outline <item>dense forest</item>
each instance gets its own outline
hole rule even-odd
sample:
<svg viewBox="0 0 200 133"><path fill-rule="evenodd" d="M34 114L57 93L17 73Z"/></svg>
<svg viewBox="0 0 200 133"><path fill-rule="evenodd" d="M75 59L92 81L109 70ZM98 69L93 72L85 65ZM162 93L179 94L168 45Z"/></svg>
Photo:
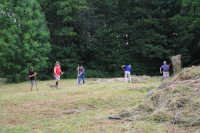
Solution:
<svg viewBox="0 0 200 133"><path fill-rule="evenodd" d="M188 65L200 58L200 0L1 0L0 5L0 76L7 78L9 82L19 82L27 79L28 72L30 67L34 67L36 72L38 73L37 77L41 80L53 79L53 68L56 61L59 61L63 71L65 72L62 78L76 78L77 73L75 70L77 66L83 65L86 70L86 77L113 77L124 76L120 66L124 64L132 64L132 74L137 75L159 75L159 68L164 60L170 63L170 56L181 54L183 67Z"/></svg>

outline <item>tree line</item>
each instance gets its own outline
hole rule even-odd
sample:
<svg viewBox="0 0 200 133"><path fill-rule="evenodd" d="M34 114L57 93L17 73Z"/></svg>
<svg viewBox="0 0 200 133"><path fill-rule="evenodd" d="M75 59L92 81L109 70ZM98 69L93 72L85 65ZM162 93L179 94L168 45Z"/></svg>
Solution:
<svg viewBox="0 0 200 133"><path fill-rule="evenodd" d="M183 66L187 66L194 61L199 59L200 53L200 0L98 0L7 0L2 0L0 3L0 43L0 75L7 78L9 82L19 82L27 79L28 71L30 67L34 67L38 74L38 78L42 80L52 79L54 65L57 60L61 63L62 70L66 71L62 78L76 78L76 72L75 70L78 65L83 65L86 70L87 77L114 77L123 76L123 72L119 67L124 64L132 64L132 74L137 75L159 75L159 68L164 60L170 63L169 57L174 55L181 54Z"/></svg>

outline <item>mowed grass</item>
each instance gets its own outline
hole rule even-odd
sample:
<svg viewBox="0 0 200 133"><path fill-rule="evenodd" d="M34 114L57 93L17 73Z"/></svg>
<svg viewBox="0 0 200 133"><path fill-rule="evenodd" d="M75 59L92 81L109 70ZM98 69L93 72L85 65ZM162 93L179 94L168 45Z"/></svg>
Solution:
<svg viewBox="0 0 200 133"><path fill-rule="evenodd" d="M49 132L55 133L56 132L75 132L73 133L84 132L92 133L97 132L136 132L146 132L150 133L159 132L172 132L177 131L184 132L184 129L174 126L169 123L155 123L151 121L131 121L131 122L120 120L111 120L107 117L111 115L117 115L122 110L129 110L134 106L142 102L148 91L157 88L160 84L160 77L154 77L156 78L145 79L141 79L142 83L131 83L125 84L124 81L117 81L102 83L98 83L93 79L86 79L86 84L81 86L77 86L77 80L73 79L59 81L59 89L51 88L48 84L55 84L55 80L47 81L37 81L39 91L36 90L35 85L32 92L30 92L30 83L26 82L18 84L0 85L0 132L13 133L28 133L26 132L34 133L38 132L42 133Z"/></svg>

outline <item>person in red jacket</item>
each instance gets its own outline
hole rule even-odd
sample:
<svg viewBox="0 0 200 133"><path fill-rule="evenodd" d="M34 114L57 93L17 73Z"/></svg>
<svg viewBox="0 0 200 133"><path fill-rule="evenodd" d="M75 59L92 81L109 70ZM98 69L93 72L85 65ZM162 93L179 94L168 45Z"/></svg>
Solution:
<svg viewBox="0 0 200 133"><path fill-rule="evenodd" d="M63 72L61 70L60 64L57 60L56 65L54 68L54 76L56 80L56 88L58 88L58 83L60 79L60 73L63 74Z"/></svg>

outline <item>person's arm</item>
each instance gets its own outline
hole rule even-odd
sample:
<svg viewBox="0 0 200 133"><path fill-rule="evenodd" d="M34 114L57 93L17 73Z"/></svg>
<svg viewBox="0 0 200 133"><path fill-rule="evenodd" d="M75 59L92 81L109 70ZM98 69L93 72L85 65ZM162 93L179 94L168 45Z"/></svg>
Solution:
<svg viewBox="0 0 200 133"><path fill-rule="evenodd" d="M122 65L121 68L125 67L125 65Z"/></svg>
<svg viewBox="0 0 200 133"><path fill-rule="evenodd" d="M60 67L61 76L63 73L61 69Z"/></svg>
<svg viewBox="0 0 200 133"><path fill-rule="evenodd" d="M84 73L85 69L82 70L82 71L78 76L82 75Z"/></svg>
<svg viewBox="0 0 200 133"><path fill-rule="evenodd" d="M79 68L79 65L76 70L77 72Z"/></svg>
<svg viewBox="0 0 200 133"><path fill-rule="evenodd" d="M30 75L30 74L29 72L29 77L33 77L34 76L38 74L36 73L33 74L35 75Z"/></svg>
<svg viewBox="0 0 200 133"><path fill-rule="evenodd" d="M58 77L58 74L56 72L56 67L54 67L54 75L55 73Z"/></svg>
<svg viewBox="0 0 200 133"><path fill-rule="evenodd" d="M168 71L169 69L169 64L168 66Z"/></svg>
<svg viewBox="0 0 200 133"><path fill-rule="evenodd" d="M160 73L162 73L161 69L162 70L160 67Z"/></svg>
<svg viewBox="0 0 200 133"><path fill-rule="evenodd" d="M82 72L78 75L79 77L82 73Z"/></svg>

